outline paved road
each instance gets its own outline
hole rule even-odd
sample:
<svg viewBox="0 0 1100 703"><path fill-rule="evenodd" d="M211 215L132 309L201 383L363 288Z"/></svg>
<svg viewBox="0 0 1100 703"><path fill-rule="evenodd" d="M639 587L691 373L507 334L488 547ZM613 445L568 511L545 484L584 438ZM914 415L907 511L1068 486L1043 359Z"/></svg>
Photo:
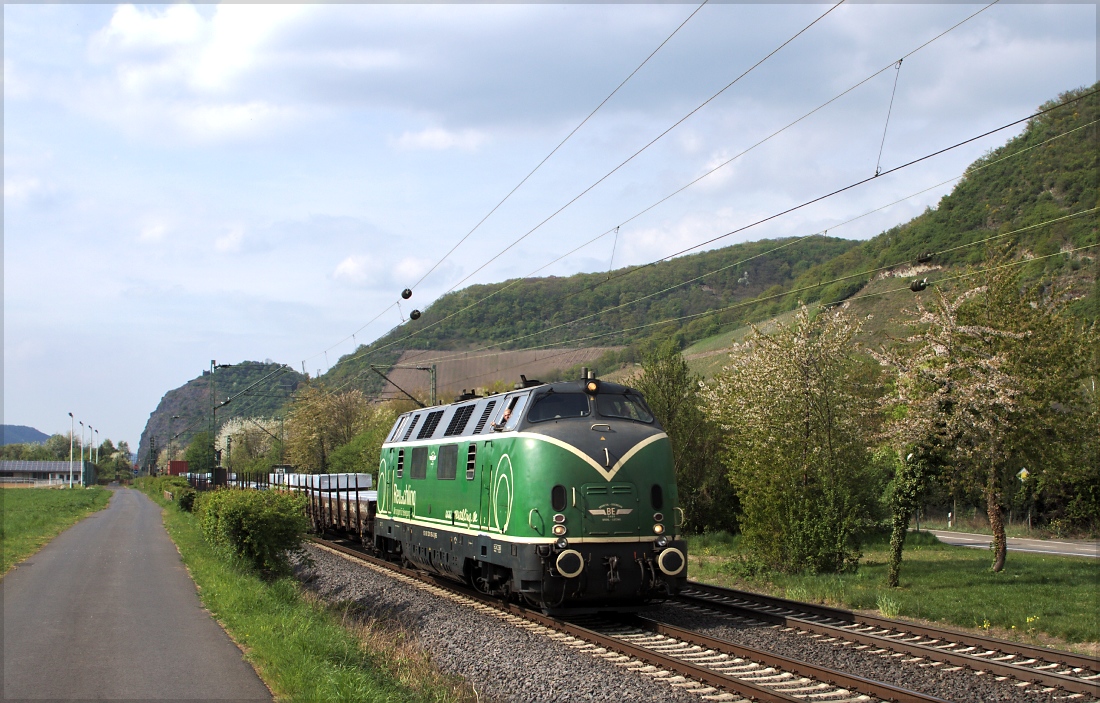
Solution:
<svg viewBox="0 0 1100 703"><path fill-rule="evenodd" d="M138 491L122 488L113 495L108 508L85 519L62 534L0 581L0 597L3 603L3 699L192 699L272 700L271 694L235 645L200 604L196 590L162 524L160 508Z"/></svg>
<svg viewBox="0 0 1100 703"><path fill-rule="evenodd" d="M1100 558L1100 542L1083 540L1045 540L1008 537L1008 550L1015 551ZM991 535L986 535L936 530L924 530L934 534L942 542L953 545L988 549L992 539Z"/></svg>

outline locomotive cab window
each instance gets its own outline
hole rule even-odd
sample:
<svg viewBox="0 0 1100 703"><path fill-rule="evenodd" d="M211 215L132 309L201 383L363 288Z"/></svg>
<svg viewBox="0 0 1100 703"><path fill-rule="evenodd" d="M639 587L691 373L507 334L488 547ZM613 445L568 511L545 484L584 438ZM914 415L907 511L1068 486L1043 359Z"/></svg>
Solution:
<svg viewBox="0 0 1100 703"><path fill-rule="evenodd" d="M589 401L587 394L576 392L555 392L551 390L541 394L536 397L527 416L528 422L536 422L559 419L583 417L590 414Z"/></svg>
<svg viewBox="0 0 1100 703"><path fill-rule="evenodd" d="M496 422L493 423L492 427L494 431L510 431L515 430L524 409L528 396L524 394L511 396L505 399L502 412Z"/></svg>
<svg viewBox="0 0 1100 703"><path fill-rule="evenodd" d="M411 454L410 470L409 474L411 479L422 479L426 478L428 447L413 447Z"/></svg>
<svg viewBox="0 0 1100 703"><path fill-rule="evenodd" d="M458 445L454 444L441 446L438 451L436 469L437 467L437 479L446 480L455 480L457 471Z"/></svg>
<svg viewBox="0 0 1100 703"><path fill-rule="evenodd" d="M652 423L654 419L651 413L640 396L633 393L627 393L622 395L614 394L601 394L596 396L597 411L604 417L615 418L621 418L646 423Z"/></svg>

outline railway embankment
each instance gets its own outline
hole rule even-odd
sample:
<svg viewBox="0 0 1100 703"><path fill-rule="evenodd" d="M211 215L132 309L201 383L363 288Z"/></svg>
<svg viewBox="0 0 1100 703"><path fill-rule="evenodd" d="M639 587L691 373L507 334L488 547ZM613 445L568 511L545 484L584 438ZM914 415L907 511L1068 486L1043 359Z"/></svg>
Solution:
<svg viewBox="0 0 1100 703"><path fill-rule="evenodd" d="M942 543L933 534L908 534L899 589L885 587L889 542L884 538L873 538L865 542L857 571L839 574L780 574L754 571L739 547L738 537L721 534L692 537L689 542L689 578L707 583L883 615L927 622L1025 643L1040 645L1096 656L1100 651L1100 625L1095 616L1097 604L1096 583L1100 582L1100 559L1010 551L1006 569L998 574L990 571L987 551Z"/></svg>
<svg viewBox="0 0 1100 703"><path fill-rule="evenodd" d="M162 485L155 481L144 481L138 486L163 508L164 524L197 588L201 602L237 644L277 699L303 700L420 701L435 703L469 703L478 697L461 679L438 672L425 654L407 643L408 637L392 630L385 630L355 617L353 612L318 599L292 575L265 576L245 559L233 559L204 540L198 518L165 498Z"/></svg>
<svg viewBox="0 0 1100 703"><path fill-rule="evenodd" d="M560 701L613 702L632 700L666 703L700 700L687 691L626 670L596 652L596 647L579 648L546 636L527 623L500 613L459 603L317 546L307 547L312 564L302 566L298 573L308 587L327 603L353 609L367 622L396 623L426 651L440 671L463 677L483 700L529 703Z"/></svg>

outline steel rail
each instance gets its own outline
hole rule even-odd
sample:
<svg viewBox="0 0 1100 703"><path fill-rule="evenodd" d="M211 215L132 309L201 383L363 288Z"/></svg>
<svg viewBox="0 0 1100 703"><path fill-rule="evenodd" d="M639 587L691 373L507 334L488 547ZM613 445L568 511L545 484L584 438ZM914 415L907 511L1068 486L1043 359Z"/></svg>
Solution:
<svg viewBox="0 0 1100 703"><path fill-rule="evenodd" d="M942 661L1016 679L1100 697L1100 680L1038 669L944 648L954 643L981 648L989 653L1001 652L1022 657L1030 664L1045 661L1092 673L1100 669L1100 663L1094 658L1064 653L1057 650L1025 645L1016 648L1015 643L895 620L862 615L848 611L691 582L688 588L675 597L679 601L833 637L902 652L936 661ZM846 623L846 626L814 620L799 616L799 612ZM882 631L875 633L853 629L853 624ZM723 602L719 597L748 603ZM767 609L752 607L752 601ZM702 592L704 596L693 595L691 591ZM901 637L906 634L914 635L907 640Z"/></svg>
<svg viewBox="0 0 1100 703"><path fill-rule="evenodd" d="M437 578L424 572L405 568L336 542L314 536L311 540L323 546L376 566L451 592L572 637L692 679L703 684L767 703L805 703L805 698L794 696L635 644L613 635L604 634L578 624L546 615L517 604L500 601L449 580ZM635 617L645 630L752 662L834 686L876 696L888 701L913 701L923 703L948 703L942 699L796 660L656 622L647 618ZM788 681L772 685L789 686L795 682Z"/></svg>
<svg viewBox="0 0 1100 703"><path fill-rule="evenodd" d="M654 632L714 650L752 659L793 673L837 686L873 695L889 701L924 701L938 703L949 703L943 699L912 691L863 677L780 656L770 652L745 646L666 624L649 618L638 616L637 620L645 627Z"/></svg>
<svg viewBox="0 0 1100 703"><path fill-rule="evenodd" d="M823 617L882 628L903 629L907 632L933 637L949 637L954 641L968 645L1013 652L1029 657L1085 669L1100 670L1100 658L1049 648L1013 642L1006 640L875 616L822 605L804 603L784 598L743 591L689 581L687 588L709 593L755 601L774 607L809 613Z"/></svg>

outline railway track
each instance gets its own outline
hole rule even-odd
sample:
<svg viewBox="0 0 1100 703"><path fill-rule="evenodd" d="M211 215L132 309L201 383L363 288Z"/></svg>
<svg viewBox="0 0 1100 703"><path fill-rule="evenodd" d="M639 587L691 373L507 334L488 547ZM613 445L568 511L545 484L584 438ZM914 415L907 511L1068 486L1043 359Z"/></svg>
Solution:
<svg viewBox="0 0 1100 703"><path fill-rule="evenodd" d="M1100 660L1092 657L939 628L855 613L850 611L691 582L689 587L676 597L676 601L693 607L719 611L821 636L835 638L876 648L981 671L1030 683L1100 698Z"/></svg>
<svg viewBox="0 0 1100 703"><path fill-rule="evenodd" d="M438 580L422 572L407 570L339 542L313 537L316 543L401 579L414 582L445 597L466 602L519 626L544 629L544 634L568 646L581 649L621 667L690 691L705 700L781 703L812 700L840 703L873 703L879 701L912 701L918 703L947 703L943 699L729 642L636 616L625 618L557 618L487 597L451 581Z"/></svg>

